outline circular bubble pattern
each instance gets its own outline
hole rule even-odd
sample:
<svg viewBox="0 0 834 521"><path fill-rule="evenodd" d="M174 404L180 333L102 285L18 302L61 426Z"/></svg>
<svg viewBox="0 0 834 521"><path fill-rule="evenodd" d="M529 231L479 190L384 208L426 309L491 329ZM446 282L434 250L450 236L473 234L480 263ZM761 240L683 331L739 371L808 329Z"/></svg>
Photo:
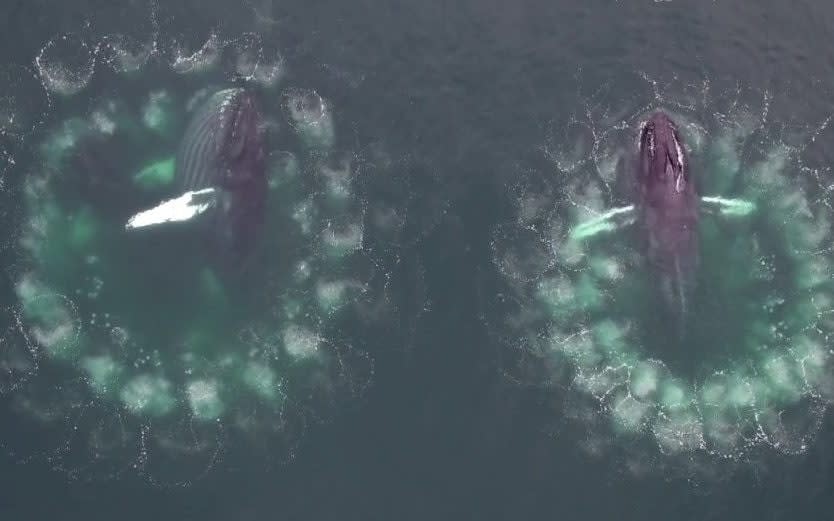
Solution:
<svg viewBox="0 0 834 521"><path fill-rule="evenodd" d="M373 375L372 359L353 342L354 316L366 318L378 294L371 283L380 267L366 254L366 204L361 193L362 159L338 138L339 118L326 98L313 90L282 86L286 64L280 56L265 52L256 34L225 40L214 33L194 51L179 43L157 45L158 35L144 43L112 35L93 45L76 36L60 36L47 43L34 61L52 107L52 121L34 134L34 161L25 166L23 180L11 199L19 209L21 225L15 236L13 261L7 264L19 305L11 308L0 348L0 388L23 416L43 427L35 443L51 465L79 479L114 476L137 471L158 483L183 485L212 468L234 447L254 454L262 462L265 453L290 458L309 421L329 420L338 409L362 396ZM264 237L244 275L230 276L215 270L190 222L144 230L125 230L130 215L174 196L175 151L191 112L208 96L227 85L229 77L246 84L260 98L267 138L268 207ZM100 63L109 66L100 72L119 86L100 93L91 81Z"/></svg>
<svg viewBox="0 0 834 521"><path fill-rule="evenodd" d="M647 461L681 461L688 472L704 462L743 462L765 446L787 455L805 452L818 434L824 412L834 399L831 306L832 302L831 209L818 194L826 172L807 166L808 146L828 124L800 130L768 120L769 96L765 95L760 113L736 97L700 95L704 102L680 103L654 84L655 98L628 116L612 116L612 111L589 111L572 119L544 150L555 166L553 175L523 175L516 191L517 219L496 229L493 235L494 262L511 291L502 294L497 308L506 313L503 328L516 356L508 372L515 380L541 383L565 390L564 415L596 431L582 436L589 453L600 454L603 446L617 447L629 454L629 468L643 472ZM664 322L651 268L646 264L634 232L610 216L629 203L618 194L619 175L631 168L641 121L657 108L668 112L681 128L702 199L700 229L701 252L696 294L687 318L690 323L686 338L678 338ZM744 202L744 209L716 204L728 200Z"/></svg>

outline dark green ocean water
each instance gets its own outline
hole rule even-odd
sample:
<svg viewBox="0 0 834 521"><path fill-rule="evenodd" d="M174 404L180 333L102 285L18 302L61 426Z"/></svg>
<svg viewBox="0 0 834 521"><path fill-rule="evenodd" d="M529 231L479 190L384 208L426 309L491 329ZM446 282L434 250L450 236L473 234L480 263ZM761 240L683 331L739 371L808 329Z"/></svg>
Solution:
<svg viewBox="0 0 834 521"><path fill-rule="evenodd" d="M771 93L771 120L817 124L830 114L834 95L834 4L818 1L650 1L458 0L183 1L173 2L0 0L0 54L4 63L32 66L35 54L57 33L82 30L94 34L147 31L152 10L165 30L198 40L217 26L230 33L253 31L286 54L296 81L343 86L336 101L345 120L352 122L357 142L382 144L393 157L417 157L425 174L412 179L409 238L390 272L398 321L374 330L361 340L376 362L373 382L366 395L326 424L308 429L292 462L267 470L231 459L187 487L156 487L138 475L83 483L51 468L37 433L4 403L0 423L4 449L0 455L0 520L488 520L749 520L804 521L834 519L834 428L827 414L812 449L794 458L764 456L727 478L686 479L659 467L635 477L615 454L592 457L576 448L584 433L562 428L552 390L512 385L505 376L506 347L490 324L497 277L490 244L494 228L514 218L510 192L520 168L538 164L553 128L595 102L631 112L640 106L623 100L652 96L651 79L686 98L706 82L725 92L738 84ZM816 146L809 161L824 165L833 158L826 146Z"/></svg>

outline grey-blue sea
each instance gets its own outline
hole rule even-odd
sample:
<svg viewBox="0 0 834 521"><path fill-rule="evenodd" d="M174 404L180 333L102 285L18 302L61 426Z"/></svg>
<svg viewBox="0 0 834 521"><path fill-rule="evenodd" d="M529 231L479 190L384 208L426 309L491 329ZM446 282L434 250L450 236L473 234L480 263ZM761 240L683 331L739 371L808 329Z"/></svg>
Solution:
<svg viewBox="0 0 834 521"><path fill-rule="evenodd" d="M449 202L440 221L415 248L407 250L397 277L424 282L427 305L411 333L368 339L377 364L374 385L361 405L304 437L296 460L269 472L244 468L222 469L186 488L160 489L136 477L113 482L77 483L43 463L21 464L19 454L0 454L0 520L488 520L752 520L805 521L834 519L834 429L827 418L816 444L805 456L761 462L755 472L744 472L719 486L668 478L660 473L636 479L614 461L591 458L577 450L576 439L550 435L545 427L556 420L541 391L509 386L499 370L502 346L483 323L484 278L495 277L489 247L491 229L512 217L505 195L514 160L531 155L544 143L545 129L575 101L578 85L591 94L597 85L625 92L645 88L635 71L663 81L737 83L771 91L785 117L817 122L834 107L834 4L822 1L640 0L570 2L551 0L188 0L156 3L161 22L191 35L203 35L219 24L231 31L255 31L276 42L299 67L298 75L324 71L358 85L341 103L365 141L384 138L388 147L422 157L437 174L435 182L412 186L416 196ZM135 15L148 16L148 1L1 0L0 11L0 55L4 63L30 64L41 45L55 34L89 25L103 33L128 29ZM4 407L0 430L16 430L15 416ZM410 290L394 296L406 309L414 300ZM385 349L386 344L406 342L409 349Z"/></svg>

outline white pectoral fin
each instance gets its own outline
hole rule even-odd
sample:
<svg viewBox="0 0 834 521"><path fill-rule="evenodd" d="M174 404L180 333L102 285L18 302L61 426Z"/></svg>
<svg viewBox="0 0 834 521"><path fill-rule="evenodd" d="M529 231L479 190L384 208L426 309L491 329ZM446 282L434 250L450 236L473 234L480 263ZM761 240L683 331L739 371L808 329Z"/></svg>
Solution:
<svg viewBox="0 0 834 521"><path fill-rule="evenodd" d="M629 206L615 208L603 213L598 216L583 222L572 229L570 233L570 238L574 240L583 240L599 234L615 231L621 229L634 223L636 219L636 214L634 205L627 205Z"/></svg>
<svg viewBox="0 0 834 521"><path fill-rule="evenodd" d="M154 207L136 214L129 219L126 225L126 229L134 229L166 223L187 221L203 213L216 203L217 197L215 188L208 188L200 190L187 192L176 198L165 201Z"/></svg>
<svg viewBox="0 0 834 521"><path fill-rule="evenodd" d="M742 199L729 198L725 198L714 196L705 196L701 198L701 206L704 211L711 214L729 217L745 217L753 213L756 209L756 203Z"/></svg>

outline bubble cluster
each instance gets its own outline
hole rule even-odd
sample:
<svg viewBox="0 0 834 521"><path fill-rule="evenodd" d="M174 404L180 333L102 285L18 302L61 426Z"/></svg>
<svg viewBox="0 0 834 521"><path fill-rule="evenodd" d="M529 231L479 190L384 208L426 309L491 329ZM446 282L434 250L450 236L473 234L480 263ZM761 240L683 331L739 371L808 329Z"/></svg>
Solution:
<svg viewBox="0 0 834 521"><path fill-rule="evenodd" d="M826 198L819 195L827 184L825 168L815 168L811 144L828 128L828 121L796 131L797 126L773 119L770 95L738 90L717 92L704 84L697 101L680 102L672 92L680 86L662 88L650 81L655 96L625 113L612 101L584 100L584 111L576 112L544 148L551 169L524 171L515 190L516 220L500 225L493 233L494 264L506 284L494 311L505 313L498 330L507 340L513 357L507 372L514 380L552 386L565 398L562 414L579 425L583 445L594 455L608 447L623 452L630 468L663 467L674 461L685 474L721 462L743 463L767 448L783 454L804 453L813 442L832 396L834 356L830 315L832 299L831 210ZM632 171L639 125L653 110L665 110L679 124L702 199L700 227L701 255L695 299L687 319L692 330L680 339L664 321L663 302L654 290L653 272L624 216L630 211L618 185Z"/></svg>
<svg viewBox="0 0 834 521"><path fill-rule="evenodd" d="M51 40L44 46L36 57L35 62L45 87L50 91L62 96L70 96L76 94L86 87L94 74L98 47L91 47L79 34L63 34Z"/></svg>

